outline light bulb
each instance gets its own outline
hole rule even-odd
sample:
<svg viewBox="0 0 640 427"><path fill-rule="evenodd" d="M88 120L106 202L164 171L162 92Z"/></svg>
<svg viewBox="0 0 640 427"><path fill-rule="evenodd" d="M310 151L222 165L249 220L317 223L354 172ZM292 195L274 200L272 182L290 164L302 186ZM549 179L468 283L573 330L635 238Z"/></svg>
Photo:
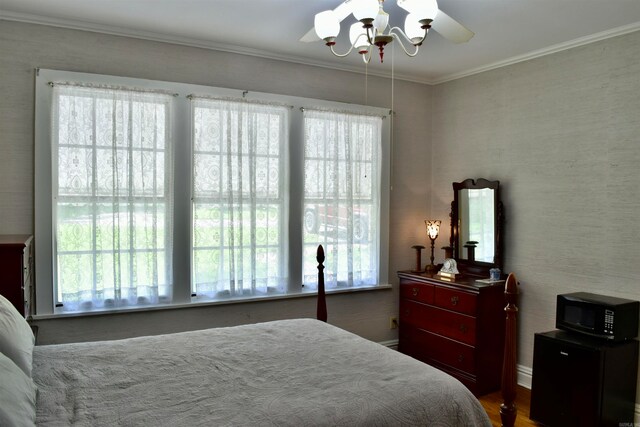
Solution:
<svg viewBox="0 0 640 427"><path fill-rule="evenodd" d="M314 22L314 28L318 37L324 40L328 38L334 38L338 36L340 29L340 25L339 20L333 10L326 10L328 11L321 12L315 15Z"/></svg>

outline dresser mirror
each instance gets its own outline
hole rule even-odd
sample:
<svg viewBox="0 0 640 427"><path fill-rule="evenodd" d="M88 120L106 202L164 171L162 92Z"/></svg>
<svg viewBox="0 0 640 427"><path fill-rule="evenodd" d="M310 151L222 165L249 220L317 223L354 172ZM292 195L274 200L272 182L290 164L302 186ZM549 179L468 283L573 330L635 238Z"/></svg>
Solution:
<svg viewBox="0 0 640 427"><path fill-rule="evenodd" d="M451 207L451 236L450 245L453 249L453 256L456 260L461 272L472 275L489 277L489 269L496 267L502 269L502 244L503 208L500 200L499 181L490 181L483 179L467 179L461 182L453 182L454 198Z"/></svg>

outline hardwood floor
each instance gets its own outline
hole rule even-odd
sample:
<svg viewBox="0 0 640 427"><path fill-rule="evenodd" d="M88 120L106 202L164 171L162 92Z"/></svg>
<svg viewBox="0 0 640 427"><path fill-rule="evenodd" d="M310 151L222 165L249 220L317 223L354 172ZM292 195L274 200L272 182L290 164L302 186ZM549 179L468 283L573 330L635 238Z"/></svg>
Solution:
<svg viewBox="0 0 640 427"><path fill-rule="evenodd" d="M517 427L541 426L541 425L529 419L529 414L530 398L531 394L530 390L521 386L518 386L516 400L517 415L515 425ZM499 391L478 398L485 409L494 427L501 427L500 410L500 406L502 402L501 392Z"/></svg>

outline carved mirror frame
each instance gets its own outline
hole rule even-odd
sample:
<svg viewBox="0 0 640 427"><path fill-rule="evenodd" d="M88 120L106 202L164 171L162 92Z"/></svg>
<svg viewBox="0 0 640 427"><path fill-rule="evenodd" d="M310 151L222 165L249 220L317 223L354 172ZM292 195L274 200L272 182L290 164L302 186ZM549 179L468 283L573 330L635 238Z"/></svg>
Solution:
<svg viewBox="0 0 640 427"><path fill-rule="evenodd" d="M491 181L481 178L476 180L468 179L461 182L453 182L454 198L451 204L451 214L450 212L451 223L450 246L452 249L453 258L457 261L458 269L464 274L483 277L489 277L489 270L496 267L503 270L503 237L504 215L504 208L500 198L500 194L499 181ZM459 241L460 220L458 211L460 190L467 189L487 189L494 189L494 257L493 262L486 262L464 259L460 257L465 243Z"/></svg>

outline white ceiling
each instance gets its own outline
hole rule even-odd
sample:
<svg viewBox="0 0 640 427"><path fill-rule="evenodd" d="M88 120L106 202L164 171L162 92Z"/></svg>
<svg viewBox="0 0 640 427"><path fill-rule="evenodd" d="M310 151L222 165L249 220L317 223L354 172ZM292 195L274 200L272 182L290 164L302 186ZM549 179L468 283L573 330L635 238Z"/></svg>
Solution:
<svg viewBox="0 0 640 427"><path fill-rule="evenodd" d="M357 54L352 53L349 58L335 58L322 42L304 43L298 41L312 26L314 15L323 10L335 8L342 0L0 0L0 18L126 35L249 54L341 69L364 71L364 65ZM467 44L454 44L432 31L416 58L407 58L396 45L395 61L391 61L391 48L387 48L384 64L373 58L368 68L370 74L390 76L393 64L395 77L427 83L436 83L608 37L640 30L640 0L439 0L440 9L476 33ZM403 26L405 12L397 6L395 0L386 0L385 9L391 16L391 25ZM345 52L347 40L340 38L336 50ZM353 17L349 17L342 23L342 33L346 33Z"/></svg>

